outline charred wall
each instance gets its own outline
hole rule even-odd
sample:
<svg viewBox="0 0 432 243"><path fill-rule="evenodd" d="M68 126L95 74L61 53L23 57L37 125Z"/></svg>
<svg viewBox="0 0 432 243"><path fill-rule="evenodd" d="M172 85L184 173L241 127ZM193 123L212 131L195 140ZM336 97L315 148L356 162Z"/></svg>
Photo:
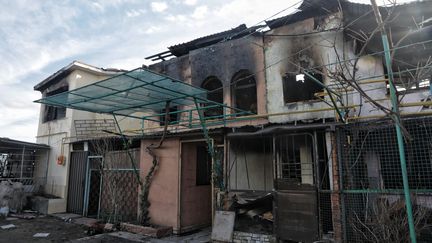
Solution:
<svg viewBox="0 0 432 243"><path fill-rule="evenodd" d="M262 71L264 68L264 54L262 46L262 38L259 34L219 43L206 47L191 51L189 54L158 63L150 66L151 69L181 80L196 86L201 87L204 80L210 77L215 77L220 80L223 86L223 102L228 105L233 106L232 97L232 82L235 75L242 71L253 75L256 85L257 100L256 109L258 114L266 113L266 100L265 75Z"/></svg>

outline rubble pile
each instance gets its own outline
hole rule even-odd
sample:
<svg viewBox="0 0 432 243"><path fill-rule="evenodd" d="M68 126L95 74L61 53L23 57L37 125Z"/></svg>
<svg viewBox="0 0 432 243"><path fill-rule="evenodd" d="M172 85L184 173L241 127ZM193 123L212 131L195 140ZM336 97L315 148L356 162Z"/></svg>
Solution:
<svg viewBox="0 0 432 243"><path fill-rule="evenodd" d="M22 182L0 181L0 217L7 217L10 211L15 213L21 212L26 202L26 199Z"/></svg>

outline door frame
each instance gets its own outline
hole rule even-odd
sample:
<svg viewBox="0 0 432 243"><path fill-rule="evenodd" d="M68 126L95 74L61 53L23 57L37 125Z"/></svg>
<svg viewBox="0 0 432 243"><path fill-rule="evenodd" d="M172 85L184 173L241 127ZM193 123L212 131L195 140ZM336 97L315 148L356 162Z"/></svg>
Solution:
<svg viewBox="0 0 432 243"><path fill-rule="evenodd" d="M300 192L306 192L308 189L305 188L314 188L315 195L316 213L317 233L318 239L322 231L320 223L320 214L319 212L320 208L319 201L320 203L318 189L319 191L319 163L317 137L317 133L315 130L309 132L305 131L297 133L273 134L273 155L274 161L273 172L275 184L275 193L282 192L287 193L291 192L293 193L297 191ZM285 136L306 136L310 137L312 143L311 145L312 159L311 163L312 167L313 179L313 185L305 184L301 184L297 186L291 183L287 183L288 186L290 187L289 190L279 189L279 182L280 173L279 169L280 164L277 149L277 138ZM275 221L274 227L277 228L277 221ZM273 215L278 215L275 211ZM291 184L293 186L289 186Z"/></svg>
<svg viewBox="0 0 432 243"><path fill-rule="evenodd" d="M103 156L88 156L87 158L85 176L84 198L83 203L83 211L82 215L84 216L88 216L88 212L90 193L91 171L90 166L90 160L93 159L101 159L102 167L102 169L104 164L104 160ZM101 175L100 180L99 196L98 203L98 210L97 217L99 218L100 209L100 205L102 185L102 177Z"/></svg>
<svg viewBox="0 0 432 243"><path fill-rule="evenodd" d="M202 142L206 144L207 146L207 140L205 139L189 139L187 140L180 140L180 144L178 160L178 171L179 175L178 180L178 200L177 221L177 226L178 232L176 233L183 233L181 221L182 217L182 195L181 191L182 187L182 154L183 144L186 143L197 143ZM213 223L214 211L214 186L212 180L210 184L211 186L211 197L212 221ZM211 167L213 170L214 164L214 160L215 159L211 158ZM213 146L214 144L214 139L210 139L212 143Z"/></svg>

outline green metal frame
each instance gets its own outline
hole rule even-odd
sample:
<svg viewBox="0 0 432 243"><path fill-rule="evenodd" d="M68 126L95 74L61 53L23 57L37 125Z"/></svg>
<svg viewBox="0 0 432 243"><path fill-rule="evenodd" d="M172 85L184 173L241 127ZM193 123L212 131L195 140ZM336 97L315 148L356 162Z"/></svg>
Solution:
<svg viewBox="0 0 432 243"><path fill-rule="evenodd" d="M225 124L229 118L237 117L241 115L252 115L253 113L207 99L207 90L194 86L168 76L160 74L150 70L142 68L138 68L131 71L123 73L101 81L62 93L37 100L35 102L53 106L57 106L80 110L97 113L110 114L114 116L121 116L156 122L160 122L160 117L164 117L166 113L161 111L165 108L166 101L171 103L170 108L183 106L183 110L169 111L168 115L188 113L188 119L186 119L170 122L170 126L176 124L185 126L189 128L202 127L203 120L208 121L212 120L211 125L221 124ZM221 109L221 115L197 117L193 115L196 112L209 109ZM231 113L226 111L231 109Z"/></svg>
<svg viewBox="0 0 432 243"><path fill-rule="evenodd" d="M229 119L245 115L253 115L253 113L207 99L207 90L188 84L165 75L160 74L150 70L142 68L138 68L131 71L123 73L101 81L72 90L37 100L35 102L48 105L62 107L96 113L109 114L113 116L115 123L122 138L136 176L142 186L142 181L132 155L129 150L129 144L123 130L121 128L117 118L119 116L140 119L141 121L142 134L144 135L144 121L147 120L159 123L164 116L177 114L182 118L181 114L186 113L188 119L173 121L168 125L180 125L189 128L194 128L198 127L202 129L207 145L207 149L212 159L216 158L212 140L209 135L207 127L210 125L224 125L228 122L236 119ZM204 112L210 109L221 109L220 115L206 116ZM167 107L166 103L171 108L175 108L184 107L180 110L166 111ZM214 181L214 170L211 177Z"/></svg>

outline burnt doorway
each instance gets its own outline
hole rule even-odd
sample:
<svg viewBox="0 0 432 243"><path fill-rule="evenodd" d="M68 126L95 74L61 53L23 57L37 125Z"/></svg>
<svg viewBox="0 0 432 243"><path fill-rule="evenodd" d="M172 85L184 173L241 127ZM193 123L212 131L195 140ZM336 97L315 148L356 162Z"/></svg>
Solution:
<svg viewBox="0 0 432 243"><path fill-rule="evenodd" d="M86 167L86 171L85 176L86 174L84 197L83 216L96 217L99 215L100 202L99 197L100 199L101 185L101 168L103 168L103 156L88 156Z"/></svg>
<svg viewBox="0 0 432 243"><path fill-rule="evenodd" d="M315 166L317 164L316 139L313 134L306 133L300 134L291 134L275 136L274 141L275 147L276 171L274 211L275 221L275 230L279 239L301 242L312 242L319 239L319 226L318 203Z"/></svg>
<svg viewBox="0 0 432 243"><path fill-rule="evenodd" d="M75 151L71 153L69 173L68 187L67 208L67 212L71 213L80 214L80 216L83 212L83 205L84 195L85 181L86 177L85 176L88 153L87 151Z"/></svg>
<svg viewBox="0 0 432 243"><path fill-rule="evenodd" d="M212 162L211 157L208 153L206 143L202 141L183 141L181 144L181 164L180 187L180 233L186 232L210 225L212 220L211 183L211 172Z"/></svg>

